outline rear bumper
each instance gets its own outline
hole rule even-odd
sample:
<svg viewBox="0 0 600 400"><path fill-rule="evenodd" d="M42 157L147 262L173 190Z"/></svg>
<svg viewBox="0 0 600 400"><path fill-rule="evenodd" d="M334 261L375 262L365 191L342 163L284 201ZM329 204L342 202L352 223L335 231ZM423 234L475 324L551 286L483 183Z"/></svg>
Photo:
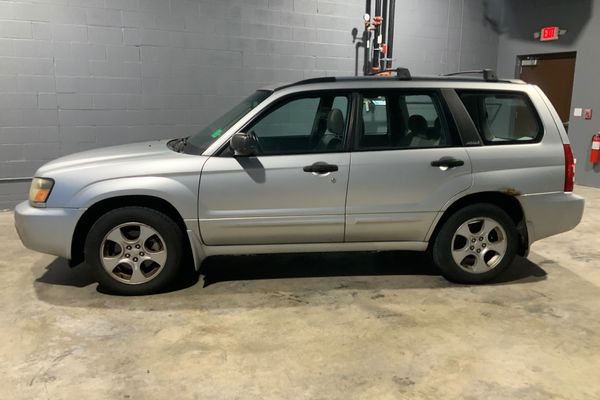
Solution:
<svg viewBox="0 0 600 400"><path fill-rule="evenodd" d="M26 201L18 204L14 211L15 225L16 229L21 240L26 247L33 250L62 257L69 259L71 258L71 245L74 231L78 220L86 209L46 208L34 208Z"/></svg>
<svg viewBox="0 0 600 400"><path fill-rule="evenodd" d="M529 242L530 245L534 242L553 235L568 231L576 227L582 219L585 201L582 197L572 193L554 193L527 195L517 197L521 204L525 215L528 230Z"/></svg>

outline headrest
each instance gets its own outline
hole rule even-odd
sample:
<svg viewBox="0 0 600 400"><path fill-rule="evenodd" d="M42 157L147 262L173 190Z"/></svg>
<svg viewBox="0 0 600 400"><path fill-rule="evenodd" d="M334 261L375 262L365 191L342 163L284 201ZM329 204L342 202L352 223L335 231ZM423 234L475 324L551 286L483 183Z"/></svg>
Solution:
<svg viewBox="0 0 600 400"><path fill-rule="evenodd" d="M344 131L345 125L344 117L342 111L336 108L332 108L328 115L327 122L327 130L332 133L338 136L342 136Z"/></svg>
<svg viewBox="0 0 600 400"><path fill-rule="evenodd" d="M411 115L408 121L408 126L411 132L415 134L419 134L423 133L428 129L428 125L426 120L423 116L419 115Z"/></svg>

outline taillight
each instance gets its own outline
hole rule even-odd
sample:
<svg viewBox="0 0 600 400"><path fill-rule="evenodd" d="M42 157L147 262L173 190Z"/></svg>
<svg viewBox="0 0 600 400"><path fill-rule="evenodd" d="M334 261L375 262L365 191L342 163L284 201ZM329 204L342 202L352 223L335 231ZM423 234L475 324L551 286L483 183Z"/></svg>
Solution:
<svg viewBox="0 0 600 400"><path fill-rule="evenodd" d="M564 144L565 168L564 192L572 192L574 188L575 178L575 161L571 147L569 144Z"/></svg>

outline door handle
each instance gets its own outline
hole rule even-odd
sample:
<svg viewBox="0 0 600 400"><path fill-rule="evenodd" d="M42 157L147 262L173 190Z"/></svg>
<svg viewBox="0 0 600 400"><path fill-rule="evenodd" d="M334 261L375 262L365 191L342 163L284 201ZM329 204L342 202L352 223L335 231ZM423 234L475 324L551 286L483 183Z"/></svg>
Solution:
<svg viewBox="0 0 600 400"><path fill-rule="evenodd" d="M303 167L303 171L306 172L318 174L324 174L333 172L338 171L338 166L336 165L330 164L323 162L315 162L314 164L306 166Z"/></svg>
<svg viewBox="0 0 600 400"><path fill-rule="evenodd" d="M443 157L438 160L434 161L431 162L431 166L435 167L448 168L452 168L461 166L465 165L463 160L456 159L452 157Z"/></svg>

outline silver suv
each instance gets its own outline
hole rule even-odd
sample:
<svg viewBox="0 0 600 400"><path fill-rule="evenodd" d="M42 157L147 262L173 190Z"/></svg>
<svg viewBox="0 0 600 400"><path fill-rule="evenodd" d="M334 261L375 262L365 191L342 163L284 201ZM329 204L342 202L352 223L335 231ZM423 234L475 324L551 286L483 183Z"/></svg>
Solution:
<svg viewBox="0 0 600 400"><path fill-rule="evenodd" d="M407 70L399 70L397 77L319 78L257 91L200 132L186 138L139 143L94 150L63 157L40 167L32 183L29 201L19 204L15 211L16 226L23 243L31 249L71 259L72 266L85 261L93 266L98 282L106 290L122 294L142 294L160 291L193 263L197 271L206 256L260 253L399 250L428 251L443 275L453 282L486 283L511 264L517 253L525 257L532 242L574 228L583 216L584 200L573 193L574 161L566 132L549 100L538 87L515 81L498 80L489 70L481 77L412 78Z"/></svg>

